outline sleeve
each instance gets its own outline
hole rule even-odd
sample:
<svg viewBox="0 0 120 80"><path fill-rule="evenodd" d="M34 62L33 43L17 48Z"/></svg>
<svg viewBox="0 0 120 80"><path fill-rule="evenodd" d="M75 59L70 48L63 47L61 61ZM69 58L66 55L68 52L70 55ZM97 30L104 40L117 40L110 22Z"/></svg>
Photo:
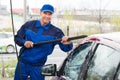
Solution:
<svg viewBox="0 0 120 80"><path fill-rule="evenodd" d="M14 40L16 44L20 46L24 46L24 44L26 41L25 37L25 33L27 25L27 23L23 24L19 30L18 30L16 35L15 36Z"/></svg>
<svg viewBox="0 0 120 80"><path fill-rule="evenodd" d="M66 52L70 51L73 47L73 43L72 42L68 45L65 45L60 42L57 43L62 51ZM57 30L56 37L57 35L57 39L61 39L64 35L65 36L63 32L61 30Z"/></svg>

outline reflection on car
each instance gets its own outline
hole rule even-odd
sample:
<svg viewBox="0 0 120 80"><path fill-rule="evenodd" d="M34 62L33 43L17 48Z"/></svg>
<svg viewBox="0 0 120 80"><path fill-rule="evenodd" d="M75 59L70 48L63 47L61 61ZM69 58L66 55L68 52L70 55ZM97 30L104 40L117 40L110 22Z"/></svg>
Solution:
<svg viewBox="0 0 120 80"><path fill-rule="evenodd" d="M0 53L14 53L15 52L14 41L13 34L10 32L0 32Z"/></svg>
<svg viewBox="0 0 120 80"><path fill-rule="evenodd" d="M42 74L46 76L53 76L52 79L53 80L120 80L120 36L120 32L113 32L115 33L99 34L90 36L82 40L82 42L80 42L76 48L71 51L62 64L58 69L56 69L56 65L51 64L43 66L42 69L41 74Z"/></svg>

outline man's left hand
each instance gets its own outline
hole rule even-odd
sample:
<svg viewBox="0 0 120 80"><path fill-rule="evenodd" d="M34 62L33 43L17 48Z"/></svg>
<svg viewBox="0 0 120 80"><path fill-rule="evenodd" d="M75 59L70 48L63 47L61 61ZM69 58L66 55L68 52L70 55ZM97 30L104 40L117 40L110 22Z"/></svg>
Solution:
<svg viewBox="0 0 120 80"><path fill-rule="evenodd" d="M68 45L72 42L68 41L68 36L64 36L62 39L61 43L67 45Z"/></svg>

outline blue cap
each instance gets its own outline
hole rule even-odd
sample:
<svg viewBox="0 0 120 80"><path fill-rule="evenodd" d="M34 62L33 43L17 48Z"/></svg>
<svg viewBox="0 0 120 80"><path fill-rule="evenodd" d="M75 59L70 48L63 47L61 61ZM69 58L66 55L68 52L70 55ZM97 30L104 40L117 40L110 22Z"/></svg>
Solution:
<svg viewBox="0 0 120 80"><path fill-rule="evenodd" d="M52 13L53 14L54 13L54 9L52 5L46 4L44 5L43 6L40 10L42 12L46 12L47 11Z"/></svg>

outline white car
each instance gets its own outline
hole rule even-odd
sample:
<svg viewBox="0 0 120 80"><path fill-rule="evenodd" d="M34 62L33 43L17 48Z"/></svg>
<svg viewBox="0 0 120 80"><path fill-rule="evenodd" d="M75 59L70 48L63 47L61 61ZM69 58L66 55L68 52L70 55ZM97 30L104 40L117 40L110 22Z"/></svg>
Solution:
<svg viewBox="0 0 120 80"><path fill-rule="evenodd" d="M10 32L0 32L0 53L15 53L15 47L13 34Z"/></svg>

